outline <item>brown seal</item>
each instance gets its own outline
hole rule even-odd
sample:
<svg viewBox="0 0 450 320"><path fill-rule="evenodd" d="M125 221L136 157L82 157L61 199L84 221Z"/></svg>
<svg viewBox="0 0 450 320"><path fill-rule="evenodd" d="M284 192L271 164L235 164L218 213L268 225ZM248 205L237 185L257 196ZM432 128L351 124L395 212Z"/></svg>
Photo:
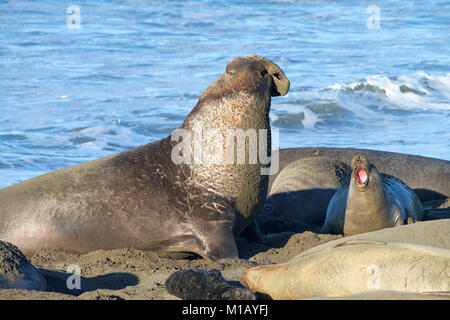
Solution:
<svg viewBox="0 0 450 320"><path fill-rule="evenodd" d="M177 149L187 136L170 137L96 160L48 173L0 190L0 239L12 242L26 253L45 248L60 248L82 252L103 249L130 247L161 252L193 252L213 260L238 257L233 235L242 232L260 210L267 192L268 177L261 174L261 168L271 165L260 161L253 162L217 164L198 161L195 146L193 162L174 163L174 154L183 157L187 156L186 149ZM273 62L263 56L252 55L233 59L227 64L226 72L208 86L179 129L183 132L193 136L192 145L197 144L195 127L200 123L202 133L212 128L224 132L231 129L254 130L266 129L266 137L270 135L269 112L272 96L285 95L289 89L289 82L281 69ZM224 142L224 154L230 152L238 158L238 149L227 150ZM270 138L267 143L258 147L270 151ZM251 147L246 142L245 152Z"/></svg>
<svg viewBox="0 0 450 320"><path fill-rule="evenodd" d="M424 216L422 206L418 198L412 190L400 180L394 177L384 174L380 174L375 166L362 156L358 155L352 158L351 165L352 170L350 182L339 189L332 198L328 206L324 225L321 231L323 233L343 233L345 236L373 231L389 227L399 226L408 223L408 218L414 221L423 220Z"/></svg>

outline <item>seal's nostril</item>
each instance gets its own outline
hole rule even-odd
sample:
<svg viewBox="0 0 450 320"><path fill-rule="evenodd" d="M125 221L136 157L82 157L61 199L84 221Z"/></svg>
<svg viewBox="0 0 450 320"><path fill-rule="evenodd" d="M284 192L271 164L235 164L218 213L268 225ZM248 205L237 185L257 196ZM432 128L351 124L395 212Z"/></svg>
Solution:
<svg viewBox="0 0 450 320"><path fill-rule="evenodd" d="M278 79L278 80L282 80L283 78L279 73L276 73L272 75Z"/></svg>
<svg viewBox="0 0 450 320"><path fill-rule="evenodd" d="M264 77L268 74L267 70L262 70L260 73L262 77Z"/></svg>

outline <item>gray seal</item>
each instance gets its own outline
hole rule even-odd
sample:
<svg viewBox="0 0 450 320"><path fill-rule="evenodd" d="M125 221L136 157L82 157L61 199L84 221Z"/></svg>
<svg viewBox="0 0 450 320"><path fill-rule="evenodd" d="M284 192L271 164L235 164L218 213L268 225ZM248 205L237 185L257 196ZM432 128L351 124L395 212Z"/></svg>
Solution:
<svg viewBox="0 0 450 320"><path fill-rule="evenodd" d="M387 175L379 173L376 167L363 156L357 155L352 159L351 164L352 171L349 183L341 187L334 195L330 201L327 209L325 223L321 230L322 233L343 233L345 236L373 231L386 228L407 224L409 218L413 221L418 221L423 220L424 214L422 206L420 201L413 191L404 183L400 179Z"/></svg>
<svg viewBox="0 0 450 320"><path fill-rule="evenodd" d="M203 132L213 128L224 133L228 130L264 130L269 137L266 144L258 146L271 151L269 115L271 96L285 95L289 89L289 81L279 66L263 56L251 55L230 60L224 73L207 87L177 132L186 133L174 139L173 135L158 141L82 164L51 172L0 190L0 238L12 242L25 252L31 253L44 248L61 248L69 251L86 252L101 249L110 249L127 247L160 252L193 252L211 260L234 258L238 256L234 235L240 234L260 211L267 193L268 176L261 174L261 169L271 165L259 160L254 162L217 164L197 161L195 150L192 162L187 161L175 163L173 159L185 158L190 147L196 144L196 125L200 124ZM237 154L236 149L227 150L225 144L224 153L230 152ZM244 144L247 152L250 145ZM183 144L189 148L178 148ZM188 137L193 137L190 145Z"/></svg>
<svg viewBox="0 0 450 320"><path fill-rule="evenodd" d="M346 183L348 174L350 167L345 163L341 161L324 157L311 157L293 161L283 168L274 181L269 192L260 217L257 218L260 222L264 216L269 217L302 223L310 225L322 226L324 221L328 204L335 192Z"/></svg>

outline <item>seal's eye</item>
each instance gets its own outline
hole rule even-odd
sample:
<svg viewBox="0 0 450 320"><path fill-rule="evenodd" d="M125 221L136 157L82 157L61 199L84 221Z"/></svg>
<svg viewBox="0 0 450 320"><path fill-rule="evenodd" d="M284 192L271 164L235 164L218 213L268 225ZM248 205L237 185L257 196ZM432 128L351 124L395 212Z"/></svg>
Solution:
<svg viewBox="0 0 450 320"><path fill-rule="evenodd" d="M228 70L225 72L229 75L234 75L235 73L236 72L232 70Z"/></svg>
<svg viewBox="0 0 450 320"><path fill-rule="evenodd" d="M273 209L272 205L268 204L265 204L263 208L264 212L267 213L271 213Z"/></svg>
<svg viewBox="0 0 450 320"><path fill-rule="evenodd" d="M263 71L260 71L261 76L264 77L269 73L265 70L261 70Z"/></svg>

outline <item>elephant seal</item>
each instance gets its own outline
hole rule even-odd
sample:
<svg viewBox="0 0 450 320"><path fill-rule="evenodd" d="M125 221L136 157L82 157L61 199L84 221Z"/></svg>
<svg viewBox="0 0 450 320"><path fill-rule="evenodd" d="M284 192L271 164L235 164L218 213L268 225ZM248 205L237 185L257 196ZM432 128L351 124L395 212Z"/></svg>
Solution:
<svg viewBox="0 0 450 320"><path fill-rule="evenodd" d="M450 250L436 247L404 243L391 243L361 240L350 240L334 246L306 254L302 254L283 264L253 267L245 270L241 278L241 283L253 291L269 294L274 299L301 299L320 296L341 296L373 290L379 290L400 291L418 293L425 292L450 292L450 271L448 267L450 260Z"/></svg>
<svg viewBox="0 0 450 320"><path fill-rule="evenodd" d="M223 278L219 270L215 269L208 271L200 269L186 269L177 271L168 277L165 283L165 287L169 293L184 300L256 300L256 295L250 290L246 288L230 284Z"/></svg>
<svg viewBox="0 0 450 320"><path fill-rule="evenodd" d="M333 247L350 240L358 240L377 241L390 242L407 243L450 249L450 237L448 236L450 233L450 219L443 219L439 220L434 220L405 225L394 228L388 228L370 232L345 237L328 242L322 244L307 250L298 255L306 255L328 248Z"/></svg>
<svg viewBox="0 0 450 320"><path fill-rule="evenodd" d="M321 233L332 233L336 234L341 233L345 236L373 231L380 229L402 225L407 223L409 217L414 221L423 220L424 215L422 206L419 199L409 187L400 180L394 177L379 173L376 167L360 154L352 158L351 165L352 171L349 183L341 187L333 196L327 208L325 223L321 230Z"/></svg>
<svg viewBox="0 0 450 320"><path fill-rule="evenodd" d="M367 158L383 173L399 178L411 188L417 195L422 202L446 198L450 198L450 165L450 161L414 155L391 152L373 150L350 148L305 147L307 148L295 148L283 149L273 152L272 159L279 159L279 163L278 170L269 176L269 190L278 176L288 164L301 159L312 157L325 157L349 163L354 155L358 154Z"/></svg>
<svg viewBox="0 0 450 320"><path fill-rule="evenodd" d="M426 220L443 219L450 219L450 198L443 198L445 199L433 200L435 201L430 201L423 203L423 205L426 217Z"/></svg>
<svg viewBox="0 0 450 320"><path fill-rule="evenodd" d="M326 209L334 193L332 186L337 190L342 184L336 184L335 175L327 163L320 159L328 158L338 164L338 160L348 164L356 153L370 159L382 173L399 178L410 187L422 202L429 202L440 201L450 197L450 161L413 155L373 150L349 148L337 148L307 147L283 149L273 152L272 159L279 159L279 164L271 173L269 177L268 195L263 209L256 219L261 231L265 233L274 233L282 231L288 231L302 232L306 230L319 231L324 223L326 215ZM433 209L427 211L426 219L439 219L448 217L450 210L445 209L437 210ZM321 178L314 180L314 174L307 170L318 171ZM292 215L296 216L296 220L291 220ZM298 199L294 199L293 195L297 195ZM259 229L252 225L253 230ZM320 207L324 210L316 210Z"/></svg>
<svg viewBox="0 0 450 320"><path fill-rule="evenodd" d="M325 219L326 211L329 202L335 192L347 182L347 177L350 167L345 163L341 161L324 157L311 157L294 161L288 164L277 176L272 185L260 215L256 219L261 220L265 216L291 221L299 221L306 224L315 225L321 227Z"/></svg>
<svg viewBox="0 0 450 320"><path fill-rule="evenodd" d="M269 112L272 96L285 95L289 89L289 81L279 66L267 58L255 55L235 58L229 61L223 74L207 87L180 127L170 136L152 143L75 166L48 173L0 190L0 238L12 242L25 252L31 253L43 248L58 248L80 252L128 247L159 252L193 252L211 260L237 258L238 254L233 234L240 234L260 210L267 193L268 175L261 175L261 169L270 166L270 135ZM244 150L251 159L250 147L254 146L244 140L243 149L221 141L216 133L248 132L249 129L260 133L260 142L255 151L267 150L269 159L228 163L228 155L237 160ZM227 163L209 161L215 155L227 154ZM213 142L209 143L208 134L215 132ZM265 133L266 143L261 143ZM207 161L201 158L205 153Z"/></svg>
<svg viewBox="0 0 450 320"><path fill-rule="evenodd" d="M35 268L19 250L17 247L10 243L0 241L0 289L22 289L44 291L47 289L46 279Z"/></svg>

